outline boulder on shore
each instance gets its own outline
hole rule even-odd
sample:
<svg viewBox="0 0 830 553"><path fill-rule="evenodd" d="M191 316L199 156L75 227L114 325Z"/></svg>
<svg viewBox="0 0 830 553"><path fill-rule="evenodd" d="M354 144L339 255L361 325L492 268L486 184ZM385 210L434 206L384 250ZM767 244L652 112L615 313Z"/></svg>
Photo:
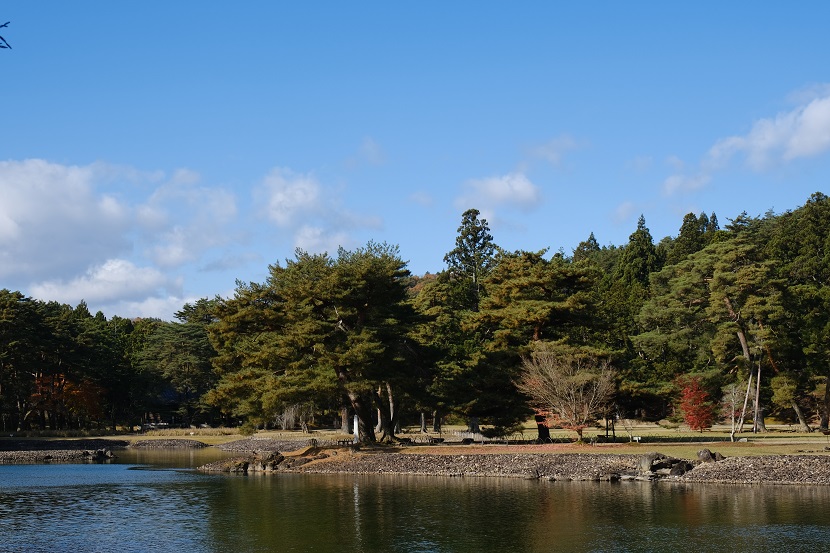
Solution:
<svg viewBox="0 0 830 553"><path fill-rule="evenodd" d="M305 465L313 460L327 458L327 454L321 453L310 457L300 456L286 457L277 451L268 451L264 452L255 452L251 455L220 460L198 467L198 470L206 472L223 472L240 474L259 473L270 473L278 471L287 471Z"/></svg>
<svg viewBox="0 0 830 553"><path fill-rule="evenodd" d="M638 462L638 471L641 478L651 479L668 476L677 477L681 476L694 468L694 464L687 460L670 457L660 453L652 452L641 457Z"/></svg>

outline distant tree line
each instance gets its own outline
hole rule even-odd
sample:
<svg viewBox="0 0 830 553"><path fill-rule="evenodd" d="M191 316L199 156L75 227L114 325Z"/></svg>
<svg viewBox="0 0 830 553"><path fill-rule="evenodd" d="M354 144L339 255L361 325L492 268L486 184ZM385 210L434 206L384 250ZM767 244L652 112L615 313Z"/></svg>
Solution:
<svg viewBox="0 0 830 553"><path fill-rule="evenodd" d="M0 290L0 414L3 430L99 428L155 423L245 425L248 429L340 424L345 432L355 414L364 441L393 440L403 424L435 430L449 417L465 421L471 431L505 435L535 414L537 420L580 431L598 418L643 419L684 418L695 429L704 429L719 417L763 431L765 416L827 430L830 408L830 198L818 192L797 210L755 217L743 213L721 228L715 214L686 214L676 235L654 242L643 216L623 246L601 246L592 233L571 252L507 251L498 246L477 209L464 211L453 248L444 258L445 268L436 274L411 276L396 246L375 242L331 255L297 251L293 259L271 265L265 282L238 282L233 297L206 299L184 306L173 322L92 315L83 302L76 307L34 300L18 292ZM584 398L579 407L557 400L553 388Z"/></svg>

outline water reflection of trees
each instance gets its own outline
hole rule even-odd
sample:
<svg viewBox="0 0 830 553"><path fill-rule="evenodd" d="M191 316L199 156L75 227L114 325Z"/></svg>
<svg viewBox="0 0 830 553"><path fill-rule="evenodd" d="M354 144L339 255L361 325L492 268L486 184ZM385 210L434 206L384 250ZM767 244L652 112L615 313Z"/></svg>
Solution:
<svg viewBox="0 0 830 553"><path fill-rule="evenodd" d="M802 530L806 526L819 527L822 542L830 536L827 521L822 519L820 506L827 505L830 500L830 489L824 487L687 485L663 482L657 483L569 483L552 483L546 490L549 499L540 502L539 522L530 551L544 551L546 545L557 544L557 548L570 551L649 551L681 548L685 550L709 549L718 544L732 551L752 550L767 551L769 538L772 533L778 542L804 540Z"/></svg>
<svg viewBox="0 0 830 553"><path fill-rule="evenodd" d="M476 552L492 550L513 550L528 539L534 515L533 498L537 495L539 483L511 480L457 479L382 476L280 476L225 478L213 498L209 513L217 550L244 550L268 547L321 551L443 551ZM232 536L242 536L241 542L235 540Z"/></svg>
<svg viewBox="0 0 830 553"><path fill-rule="evenodd" d="M778 541L789 539L781 529L814 523L825 540L830 534L816 506L829 504L830 492L827 488L678 485L663 483L554 483L505 479L440 478L387 476L256 475L247 477L219 477L207 509L215 550L407 551L477 552L482 551L638 551L711 546L730 540L730 550L755 547L764 552L763 540L774 530Z"/></svg>

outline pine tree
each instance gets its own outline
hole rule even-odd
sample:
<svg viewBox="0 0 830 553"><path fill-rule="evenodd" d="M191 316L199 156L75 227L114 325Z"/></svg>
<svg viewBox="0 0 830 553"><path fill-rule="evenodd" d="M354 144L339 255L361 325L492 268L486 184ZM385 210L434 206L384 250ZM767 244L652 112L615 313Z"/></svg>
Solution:
<svg viewBox="0 0 830 553"><path fill-rule="evenodd" d="M486 219L479 219L480 212L475 209L469 209L462 214L462 221L455 242L455 248L446 254L444 258L450 278L454 281L460 283L466 300L466 308L472 311L477 311L483 294L482 287L482 281L490 271L493 265L496 248Z"/></svg>
<svg viewBox="0 0 830 553"><path fill-rule="evenodd" d="M593 232L591 232L587 240L580 242L575 249L573 253L573 261L576 262L593 258L598 253L601 251L599 244L596 239Z"/></svg>
<svg viewBox="0 0 830 553"><path fill-rule="evenodd" d="M637 283L647 289L649 275L660 268L661 262L649 230L645 224L645 219L642 214L638 219L637 230L630 235L628 243L623 251L617 270L619 278L626 284L632 284Z"/></svg>

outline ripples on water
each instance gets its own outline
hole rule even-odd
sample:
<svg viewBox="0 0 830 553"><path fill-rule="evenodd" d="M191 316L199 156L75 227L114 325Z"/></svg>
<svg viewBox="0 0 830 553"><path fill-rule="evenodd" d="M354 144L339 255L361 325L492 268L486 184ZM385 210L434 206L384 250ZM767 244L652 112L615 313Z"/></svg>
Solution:
<svg viewBox="0 0 830 553"><path fill-rule="evenodd" d="M560 483L499 479L291 475L239 477L200 474L184 469L158 470L164 466L192 466L191 461L173 461L158 456L160 465L42 465L0 466L0 551L5 552L176 552L181 553L279 551L284 552L426 552L555 551L701 551L714 550L763 552L823 550L830 541L830 527L823 514L830 505L830 489L803 487L747 487L629 483Z"/></svg>

